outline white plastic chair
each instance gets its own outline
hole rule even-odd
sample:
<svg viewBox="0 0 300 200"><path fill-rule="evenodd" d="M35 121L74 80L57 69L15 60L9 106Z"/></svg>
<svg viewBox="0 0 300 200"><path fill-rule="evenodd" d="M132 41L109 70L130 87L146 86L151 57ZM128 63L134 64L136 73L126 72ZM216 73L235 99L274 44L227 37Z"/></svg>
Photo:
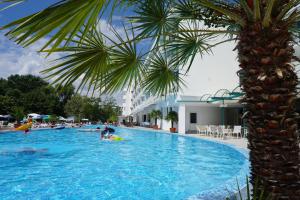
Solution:
<svg viewBox="0 0 300 200"><path fill-rule="evenodd" d="M223 130L224 137L226 135L230 137L232 136L233 132L233 131L228 125L228 127L223 129L222 132Z"/></svg>
<svg viewBox="0 0 300 200"><path fill-rule="evenodd" d="M233 136L235 133L237 136L238 139L240 134L242 138L241 127L242 126L234 126L233 132Z"/></svg>
<svg viewBox="0 0 300 200"><path fill-rule="evenodd" d="M201 127L198 125L196 125L197 133L200 134L201 134Z"/></svg>
<svg viewBox="0 0 300 200"><path fill-rule="evenodd" d="M223 136L223 139L225 135L224 132L224 126L218 126L217 129L217 136L218 138L222 138Z"/></svg>
<svg viewBox="0 0 300 200"><path fill-rule="evenodd" d="M218 127L214 125L210 126L210 135L214 136L214 137L218 135Z"/></svg>

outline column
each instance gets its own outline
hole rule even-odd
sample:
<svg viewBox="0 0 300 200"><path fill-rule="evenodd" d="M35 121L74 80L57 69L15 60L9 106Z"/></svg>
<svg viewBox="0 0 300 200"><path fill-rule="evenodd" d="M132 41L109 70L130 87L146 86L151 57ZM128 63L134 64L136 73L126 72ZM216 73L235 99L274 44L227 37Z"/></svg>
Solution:
<svg viewBox="0 0 300 200"><path fill-rule="evenodd" d="M186 132L186 106L185 104L181 104L179 105L178 114L178 133L181 134L185 134Z"/></svg>

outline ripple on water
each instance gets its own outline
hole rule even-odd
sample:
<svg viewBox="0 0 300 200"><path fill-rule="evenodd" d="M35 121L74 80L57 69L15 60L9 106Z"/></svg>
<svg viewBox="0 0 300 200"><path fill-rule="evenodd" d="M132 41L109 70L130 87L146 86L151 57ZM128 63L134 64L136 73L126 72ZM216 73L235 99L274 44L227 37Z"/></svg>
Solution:
<svg viewBox="0 0 300 200"><path fill-rule="evenodd" d="M233 190L232 186L235 182L236 175L244 179L248 166L248 162L244 155L228 146L192 138L178 136L174 135L118 128L116 133L127 141L117 142L104 142L99 140L99 134L93 133L78 132L74 129L66 129L59 131L50 130L46 131L34 131L27 135L16 133L0 134L0 199L90 199L129 199L133 200L150 199L206 199L215 195L225 195L224 187ZM19 151L25 148L39 149L47 149L47 151L25 154ZM221 188L218 193L214 192L213 188Z"/></svg>

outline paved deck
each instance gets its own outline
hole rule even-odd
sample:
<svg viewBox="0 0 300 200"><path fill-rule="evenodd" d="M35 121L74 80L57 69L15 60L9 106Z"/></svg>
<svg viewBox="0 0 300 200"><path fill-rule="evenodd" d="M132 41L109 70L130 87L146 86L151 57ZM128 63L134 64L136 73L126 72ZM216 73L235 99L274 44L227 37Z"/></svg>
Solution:
<svg viewBox="0 0 300 200"><path fill-rule="evenodd" d="M247 146L248 142L246 138L228 138L224 139L220 138L206 136L198 134L186 134L194 137L205 139L208 140L215 141L223 143L232 145L237 147L238 148L247 149Z"/></svg>
<svg viewBox="0 0 300 200"><path fill-rule="evenodd" d="M222 143L229 144L245 150L247 150L247 145L248 143L246 138L229 138L221 139L223 138L210 137L198 134L186 134L186 136L196 137L199 138L207 140L216 141ZM168 131L162 130L157 130L150 128L136 126L131 128L142 130L151 131L169 133ZM176 134L178 133L173 133Z"/></svg>

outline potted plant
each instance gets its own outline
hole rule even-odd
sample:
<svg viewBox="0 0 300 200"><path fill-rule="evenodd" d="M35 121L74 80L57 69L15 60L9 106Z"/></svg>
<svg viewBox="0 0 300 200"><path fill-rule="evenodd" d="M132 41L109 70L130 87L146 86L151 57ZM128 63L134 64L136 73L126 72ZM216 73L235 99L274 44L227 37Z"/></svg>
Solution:
<svg viewBox="0 0 300 200"><path fill-rule="evenodd" d="M153 127L154 129L158 129L157 120L157 119L161 119L162 115L161 111L159 110L152 110L150 114L151 119L154 119L155 121L155 125Z"/></svg>
<svg viewBox="0 0 300 200"><path fill-rule="evenodd" d="M171 121L171 125L170 132L174 133L176 132L176 128L173 127L174 123L174 122L178 122L178 116L177 112L173 111L171 111L167 114L166 119L167 121Z"/></svg>

